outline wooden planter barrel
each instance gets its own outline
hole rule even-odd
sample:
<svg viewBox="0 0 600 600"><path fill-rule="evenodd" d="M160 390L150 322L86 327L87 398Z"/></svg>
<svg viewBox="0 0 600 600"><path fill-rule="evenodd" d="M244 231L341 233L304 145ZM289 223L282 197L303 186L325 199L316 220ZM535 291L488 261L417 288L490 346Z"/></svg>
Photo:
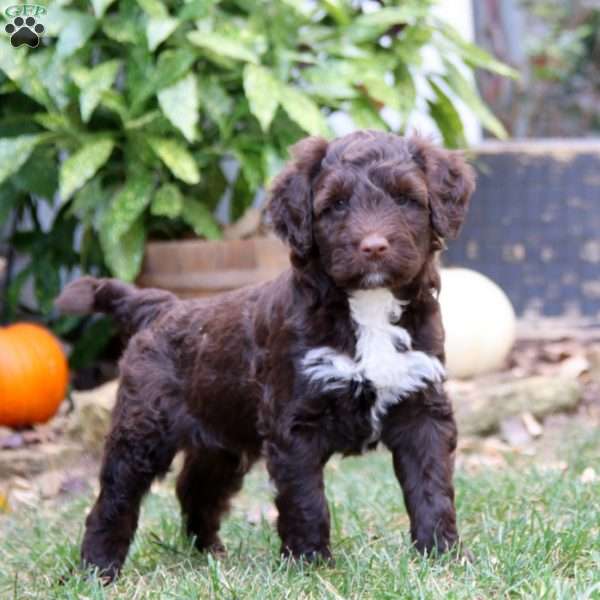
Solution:
<svg viewBox="0 0 600 600"><path fill-rule="evenodd" d="M258 237L244 240L210 241L192 240L149 242L146 249L142 270L136 283L143 287L155 287L169 290L183 298L206 296L273 279L289 266L288 249L276 238Z"/></svg>

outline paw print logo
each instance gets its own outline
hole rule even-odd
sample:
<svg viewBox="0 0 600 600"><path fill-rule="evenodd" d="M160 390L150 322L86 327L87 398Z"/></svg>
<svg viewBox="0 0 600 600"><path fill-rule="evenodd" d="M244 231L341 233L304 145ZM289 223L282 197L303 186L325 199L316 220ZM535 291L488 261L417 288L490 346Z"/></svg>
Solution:
<svg viewBox="0 0 600 600"><path fill-rule="evenodd" d="M43 25L36 22L35 18L30 16L25 19L18 15L13 21L5 26L6 33L10 35L11 44L15 48L25 44L32 48L36 48L39 44L39 41L45 30Z"/></svg>

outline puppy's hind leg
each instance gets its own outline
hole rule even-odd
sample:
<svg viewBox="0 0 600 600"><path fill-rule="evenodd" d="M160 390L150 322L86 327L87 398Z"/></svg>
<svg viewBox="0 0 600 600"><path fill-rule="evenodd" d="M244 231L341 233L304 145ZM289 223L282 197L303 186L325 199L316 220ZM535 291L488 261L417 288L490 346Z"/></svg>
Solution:
<svg viewBox="0 0 600 600"><path fill-rule="evenodd" d="M101 493L87 519L81 552L83 565L97 567L101 576L108 580L114 579L121 569L137 526L141 501L154 479L166 473L181 441L182 404L177 382L167 356L160 349L160 342L154 339L150 332L144 331L133 338L121 364L121 380L110 433L107 438L100 476Z"/></svg>
<svg viewBox="0 0 600 600"><path fill-rule="evenodd" d="M222 517L228 511L230 498L241 489L244 476L250 465L240 455L220 449L203 448L187 450L184 466L177 481L177 493L181 506L185 529L188 535L195 538L195 545L200 551L223 552L224 548L219 538L218 533Z"/></svg>

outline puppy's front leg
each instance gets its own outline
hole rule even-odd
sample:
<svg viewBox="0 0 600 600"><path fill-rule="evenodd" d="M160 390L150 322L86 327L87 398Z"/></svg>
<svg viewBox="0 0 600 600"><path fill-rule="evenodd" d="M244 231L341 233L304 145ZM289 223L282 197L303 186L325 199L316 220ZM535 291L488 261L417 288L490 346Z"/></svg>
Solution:
<svg viewBox="0 0 600 600"><path fill-rule="evenodd" d="M440 552L448 550L458 542L454 501L453 466L457 433L451 407L443 391L432 388L414 398L401 403L387 416L382 433L382 439L393 455L394 470L403 490L404 500L410 519L412 540L419 552L430 552L435 549Z"/></svg>
<svg viewBox="0 0 600 600"><path fill-rule="evenodd" d="M326 459L320 450L317 435L309 436L294 434L292 439L285 441L267 441L267 468L277 490L276 503L279 514L277 525L282 544L281 551L283 555L306 559L310 561L318 559L330 559L330 521L328 508L324 492L323 469Z"/></svg>

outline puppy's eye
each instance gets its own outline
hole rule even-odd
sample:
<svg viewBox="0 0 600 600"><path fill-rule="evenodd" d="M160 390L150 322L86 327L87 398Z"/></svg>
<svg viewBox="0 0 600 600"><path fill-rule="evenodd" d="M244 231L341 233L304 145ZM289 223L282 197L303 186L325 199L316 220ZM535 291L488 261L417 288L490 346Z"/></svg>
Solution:
<svg viewBox="0 0 600 600"><path fill-rule="evenodd" d="M400 195L402 196L397 196L395 199L396 204L400 206L405 206L409 205L412 201L411 197L404 195Z"/></svg>
<svg viewBox="0 0 600 600"><path fill-rule="evenodd" d="M342 212L346 211L348 202L347 203L347 199L341 198L336 200L335 200L332 206L335 212Z"/></svg>

